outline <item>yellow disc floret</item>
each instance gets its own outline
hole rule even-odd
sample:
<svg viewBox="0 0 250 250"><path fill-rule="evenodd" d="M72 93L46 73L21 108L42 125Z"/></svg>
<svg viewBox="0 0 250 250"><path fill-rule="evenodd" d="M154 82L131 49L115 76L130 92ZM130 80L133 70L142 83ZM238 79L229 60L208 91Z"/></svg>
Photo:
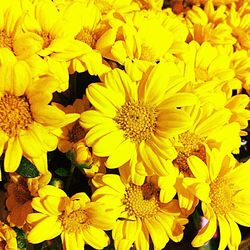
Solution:
<svg viewBox="0 0 250 250"><path fill-rule="evenodd" d="M1 31L0 32L0 47L9 48L11 50L13 50L13 41L12 37L11 37L3 30Z"/></svg>
<svg viewBox="0 0 250 250"><path fill-rule="evenodd" d="M18 133L20 129L26 130L28 127L33 121L32 113L31 112L30 105L26 97L24 96L20 96L18 97L14 95L6 94L4 96L0 98L0 128L10 137L15 137Z"/></svg>
<svg viewBox="0 0 250 250"><path fill-rule="evenodd" d="M225 179L220 177L220 178L215 179L215 181L210 184L210 191L209 196L211 200L211 205L213 209L217 215L225 215L232 210L233 206L233 202L232 198L233 196L233 192L232 185L228 185L228 181Z"/></svg>
<svg viewBox="0 0 250 250"><path fill-rule="evenodd" d="M149 183L145 183L145 184L141 186L131 185L126 189L126 193L123 200L123 204L125 205L129 215L134 215L139 218L148 218L152 217L156 214L159 209L158 189L153 186L153 185Z"/></svg>
<svg viewBox="0 0 250 250"><path fill-rule="evenodd" d="M63 214L60 218L63 227L65 231L76 233L82 231L80 230L85 228L89 225L88 221L88 217L86 211L83 209L78 209L68 214L66 213Z"/></svg>
<svg viewBox="0 0 250 250"><path fill-rule="evenodd" d="M147 140L151 138L151 135L155 130L157 123L157 114L154 108L140 103L126 102L121 108L115 120L119 125L121 129L125 131L125 137L130 139L135 142L139 142L139 143L144 140Z"/></svg>

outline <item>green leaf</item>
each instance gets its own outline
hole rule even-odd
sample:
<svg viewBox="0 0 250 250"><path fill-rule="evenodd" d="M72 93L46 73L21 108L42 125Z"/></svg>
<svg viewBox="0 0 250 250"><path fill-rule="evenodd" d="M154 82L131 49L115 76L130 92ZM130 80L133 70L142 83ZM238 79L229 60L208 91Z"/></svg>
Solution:
<svg viewBox="0 0 250 250"><path fill-rule="evenodd" d="M27 244L26 235L24 231L20 229L15 227L14 229L17 235L16 240L17 238L17 244L19 249L22 250L26 250L27 248Z"/></svg>
<svg viewBox="0 0 250 250"><path fill-rule="evenodd" d="M92 165L93 164L89 164L85 163L86 164L75 164L75 166L81 170L84 169L91 169Z"/></svg>
<svg viewBox="0 0 250 250"><path fill-rule="evenodd" d="M55 171L56 174L61 177L66 177L70 175L68 174L70 174L68 169L62 168L57 168Z"/></svg>
<svg viewBox="0 0 250 250"><path fill-rule="evenodd" d="M23 156L20 164L16 172L20 175L26 178L33 178L39 176L39 172L36 167L35 165L34 165L28 160L24 157Z"/></svg>

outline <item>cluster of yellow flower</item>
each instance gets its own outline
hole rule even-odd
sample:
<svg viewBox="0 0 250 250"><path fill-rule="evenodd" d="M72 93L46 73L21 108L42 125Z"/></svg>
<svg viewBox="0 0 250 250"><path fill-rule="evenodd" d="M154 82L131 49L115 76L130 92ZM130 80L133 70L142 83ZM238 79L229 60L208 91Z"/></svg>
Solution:
<svg viewBox="0 0 250 250"><path fill-rule="evenodd" d="M111 236L116 250L128 250L133 246L139 250L147 250L153 245L155 249L163 249L168 241L181 242L185 225L189 222L188 218L200 204L204 216L208 221L192 241L193 247L200 247L212 238L219 226L220 230L219 249L237 249L241 241L241 233L237 224L250 227L250 160L243 163L238 162L232 154L238 154L241 143L241 136L245 136L250 114L248 109L250 89L250 2L246 0L224 0L183 1L181 9L166 7L163 0L13 0L0 2L0 155L4 156L2 171L7 192L0 192L8 212L0 212L0 249L9 250L18 249L15 228L21 229L26 233L28 242L34 244L60 237L63 249L71 250L82 249L86 243L96 249L101 249L109 245ZM82 174L89 178L92 191L91 198L84 192L76 193L70 198L62 188L51 185L52 174L47 159L47 153L57 149L70 156L73 166L85 164ZM69 75L86 72L99 77L99 83L91 83L86 89L86 95L81 99L75 99L73 104L67 106L54 102L53 95L69 90ZM29 178L16 173L24 156L39 172L37 177ZM103 231L112 231L110 237Z"/></svg>

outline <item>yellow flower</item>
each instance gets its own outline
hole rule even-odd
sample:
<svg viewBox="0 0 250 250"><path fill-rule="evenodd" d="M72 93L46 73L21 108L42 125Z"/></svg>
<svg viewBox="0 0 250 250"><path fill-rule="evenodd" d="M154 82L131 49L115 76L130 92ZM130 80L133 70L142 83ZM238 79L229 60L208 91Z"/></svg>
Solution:
<svg viewBox="0 0 250 250"><path fill-rule="evenodd" d="M174 15L168 15L167 13L156 11L145 11L147 10L120 15L116 17L110 18L110 26L96 42L96 47L104 57L115 61L124 66L131 78L136 81L141 79L142 75L150 66L162 61L170 61L175 53L180 53L185 47L185 42L188 32L187 27Z"/></svg>
<svg viewBox="0 0 250 250"><path fill-rule="evenodd" d="M114 240L115 249L130 249L134 242L136 249L149 249L150 239L151 238L155 249L163 249L167 242L171 239L176 242L179 242L183 236L183 225L187 224L187 219L181 217L177 200L172 199L172 192L169 197L170 201L167 203L162 203L159 199L159 188L155 177L149 178L144 184L139 186L129 182L117 175L111 174L103 175L99 174L94 177L93 182L97 189L92 196L92 199L101 203L109 210L116 212L116 223L112 231L112 236Z"/></svg>
<svg viewBox="0 0 250 250"><path fill-rule="evenodd" d="M188 161L189 166L196 178L188 178L184 180L184 185L195 195L202 201L202 209L204 216L208 219L208 223L202 228L192 242L193 247L199 247L211 239L216 231L218 225L220 229L220 239L219 250L224 250L227 246L231 249L237 249L241 240L241 234L237 224L250 227L250 204L248 200L250 194L249 177L250 179L249 173L250 161L240 164L230 155L226 155L214 148L211 152L207 152L207 162L206 164L196 156L191 156Z"/></svg>
<svg viewBox="0 0 250 250"><path fill-rule="evenodd" d="M55 107L48 105L52 98L52 93L56 91L58 83L54 78L46 76L33 79L30 70L24 61L18 61L12 53L6 49L1 49L1 62L0 70L1 74L0 95L0 135L1 139L0 146L0 155L5 151L4 164L5 171L10 172L14 172L18 167L23 155L35 165L41 173L47 172L47 151L53 151L57 146L58 138L52 133L57 129L62 127L78 118L78 114L67 114Z"/></svg>
<svg viewBox="0 0 250 250"><path fill-rule="evenodd" d="M39 197L33 198L32 207L38 212L29 214L27 220L30 224L32 228L27 237L29 242L34 244L39 243L45 240L49 240L61 235L62 245L63 243L63 249L72 250L84 248L85 243L96 249L101 249L109 244L109 239L103 230L110 230L114 224L114 217L112 212L107 212L103 206L97 202L91 202L87 195L84 193L78 193L69 198L64 191L53 186L48 185L38 190ZM46 228L51 230L45 230Z"/></svg>
<svg viewBox="0 0 250 250"><path fill-rule="evenodd" d="M179 135L173 142L178 153L177 157L173 161L173 166L178 169L179 175L176 181L175 186L180 207L188 213L192 212L192 211L197 204L197 200L193 194L183 186L183 179L194 176L188 164L189 157L195 156L202 160L205 164L207 162L206 151L213 148L219 149L225 153L239 153L239 149L241 141L240 136L240 127L238 123L228 123L231 115L229 111L225 109L217 110L209 108L208 104L201 107L196 106L191 109L183 108L190 116L192 120L192 127L187 131ZM164 177L161 177L161 183L164 183ZM163 190L166 189L159 185Z"/></svg>
<svg viewBox="0 0 250 250"><path fill-rule="evenodd" d="M239 50L243 49L248 50L250 49L250 41L249 43L250 35L249 29L250 27L250 20L249 7L249 3L245 2L240 8L237 8L235 3L232 4L228 14L227 21L228 25L232 28L232 34L235 38L237 42L235 45L235 49Z"/></svg>
<svg viewBox="0 0 250 250"><path fill-rule="evenodd" d="M62 129L62 134L60 135L58 144L58 148L61 152L65 153L73 149L75 144L79 143L77 142L82 142L84 138L86 133L84 129L80 126L79 121L80 120L77 120L72 123L68 124L64 127ZM53 103L54 107L55 106L67 114L73 113L77 113L80 114L90 108L90 104L85 96L81 99L76 99L72 105L69 105L65 107L62 105L58 103Z"/></svg>
<svg viewBox="0 0 250 250"><path fill-rule="evenodd" d="M14 230L6 224L4 224L1 220L0 223L0 249L7 250L18 250L19 248L17 246L16 234Z"/></svg>
<svg viewBox="0 0 250 250"><path fill-rule="evenodd" d="M201 104L208 101L213 102L215 106L221 105L221 98L218 98L218 94L221 95L223 91L226 95L231 97L233 89L241 89L241 82L237 79L235 75L235 71L232 65L232 60L230 56L226 53L218 48L213 46L207 42L203 42L200 46L195 40L189 43L188 50L182 55L182 59L184 63L183 67L184 69L184 74L190 81L189 87L199 96L201 100Z"/></svg>
<svg viewBox="0 0 250 250"><path fill-rule="evenodd" d="M75 24L73 36L78 42L82 43L83 49L79 56L72 58L69 63L69 71L71 74L76 71L81 73L87 71L92 75L101 75L105 72L109 71L111 67L109 67L102 62L102 55L95 47L96 42L103 32L103 29L101 21L102 18L100 10L91 2L87 4L83 2L82 3L78 2L79 3L69 5L69 7L63 13L71 19L75 19Z"/></svg>
<svg viewBox="0 0 250 250"><path fill-rule="evenodd" d="M102 14L107 14L111 12L117 12L115 11L122 12L130 12L128 11L138 10L138 5L133 3L133 0L93 0L94 4L99 8Z"/></svg>
<svg viewBox="0 0 250 250"><path fill-rule="evenodd" d="M131 80L125 72L118 69L116 69L106 74L104 78L104 83L93 83L88 87L86 92L89 100L95 109L81 113L80 123L83 127L89 130L85 138L87 145L92 147L94 154L101 157L108 157L105 165L109 168L117 168L128 162L131 168L131 172L133 180L136 173L145 176L153 172L159 175L165 175L168 170L168 160L175 158L176 153L169 140L170 137L175 136L184 132L190 128L190 118L186 113L177 107L192 105L197 103L197 99L193 94L185 93L177 93L186 83L185 79L179 75L177 67L172 63L160 63L150 70L146 72L142 80L137 84Z"/></svg>
<svg viewBox="0 0 250 250"><path fill-rule="evenodd" d="M164 0L133 0L133 2L137 3L142 11L142 9L151 9L160 10L162 9Z"/></svg>
<svg viewBox="0 0 250 250"><path fill-rule="evenodd" d="M1 18L0 31L0 48L6 48L13 52L13 53L18 59L22 59L27 58L35 54L39 48L37 48L36 43L36 38L30 33L24 33L22 28L23 22L23 16L25 15L25 11L23 10L22 5L27 1L23 0L23 4L18 0L11 1L1 2L0 13ZM29 49L24 49L25 47Z"/></svg>
<svg viewBox="0 0 250 250"><path fill-rule="evenodd" d="M14 173L10 175L12 181L7 184L7 196L6 205L9 212L7 219L11 226L21 227L25 229L24 226L26 222L27 215L32 212L32 208L31 203L33 196L37 196L37 192L39 188L48 184L51 178L51 173L47 171L47 173L38 177L34 178L25 178L21 176Z"/></svg>
<svg viewBox="0 0 250 250"><path fill-rule="evenodd" d="M212 45L217 46L217 45L228 46L235 44L236 40L231 34L232 28L225 22L226 16L226 6L222 5L215 9L211 0L205 4L204 10L203 8L197 6L193 6L192 10L187 11L187 15L186 18L189 29L193 40L194 40L201 44L202 42L207 41L211 43Z"/></svg>

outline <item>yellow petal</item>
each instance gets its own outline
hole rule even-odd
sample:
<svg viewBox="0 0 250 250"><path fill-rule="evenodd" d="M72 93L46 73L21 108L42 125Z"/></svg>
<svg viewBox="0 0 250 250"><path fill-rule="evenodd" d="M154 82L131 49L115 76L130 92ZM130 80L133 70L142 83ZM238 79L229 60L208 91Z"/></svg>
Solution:
<svg viewBox="0 0 250 250"><path fill-rule="evenodd" d="M35 244L48 240L52 239L58 236L62 232L61 223L58 219L58 217L56 216L50 216L43 219L43 220L38 222L31 230L28 235L27 238L29 242ZM50 230L45 230L45 229L49 229Z"/></svg>
<svg viewBox="0 0 250 250"><path fill-rule="evenodd" d="M189 167L193 174L196 178L201 180L202 181L207 182L209 181L209 177L208 168L206 164L198 157L194 156L189 156L187 160Z"/></svg>
<svg viewBox="0 0 250 250"><path fill-rule="evenodd" d="M224 250L228 244L230 239L230 234L231 232L229 224L227 220L224 216L218 215L218 222L220 230L220 240L218 250Z"/></svg>
<svg viewBox="0 0 250 250"><path fill-rule="evenodd" d="M83 237L86 243L93 247L93 248L98 249L102 249L108 245L110 241L109 238L104 231L94 227L90 225L86 228L86 229L82 231ZM97 238L98 240L98 241L96 240Z"/></svg>
<svg viewBox="0 0 250 250"><path fill-rule="evenodd" d="M113 153L109 156L106 162L106 166L109 168L117 168L121 166L127 162L131 159L132 152L135 150L135 145L129 140L131 139L127 139L119 145Z"/></svg>
<svg viewBox="0 0 250 250"><path fill-rule="evenodd" d="M8 142L7 148L5 153L4 164L4 168L6 172L15 172L19 165L20 164L23 152L18 138L17 137L15 138L10 138Z"/></svg>
<svg viewBox="0 0 250 250"><path fill-rule="evenodd" d="M211 210L211 208L208 209L210 209L210 213L211 215L208 222L207 223L198 233L197 235L192 242L192 246L196 247L200 247L202 246L212 238L216 231L217 227L217 222L215 214Z"/></svg>
<svg viewBox="0 0 250 250"><path fill-rule="evenodd" d="M135 242L136 248L145 250L149 250L149 234L145 224L143 222L142 224L142 228Z"/></svg>

